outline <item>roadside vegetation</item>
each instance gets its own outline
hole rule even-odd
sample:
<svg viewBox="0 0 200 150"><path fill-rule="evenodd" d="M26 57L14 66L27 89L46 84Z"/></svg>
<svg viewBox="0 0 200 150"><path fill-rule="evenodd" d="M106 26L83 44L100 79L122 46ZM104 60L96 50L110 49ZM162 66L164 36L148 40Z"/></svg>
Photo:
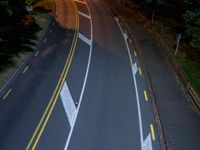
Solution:
<svg viewBox="0 0 200 150"><path fill-rule="evenodd" d="M13 74L29 53L33 52L34 48L38 43L41 39L44 34L45 29L47 28L50 17L50 13L52 5L52 1L48 0L34 0L30 2L33 7L33 11L31 13L26 10L26 2L23 0L0 0L0 19L1 17L0 26L0 87L7 81L9 77Z"/></svg>
<svg viewBox="0 0 200 150"><path fill-rule="evenodd" d="M133 2L134 6L140 10L142 14L146 16L151 24L154 34L161 36L163 41L159 40L156 42L163 42L168 46L164 48L176 61L176 62L180 67L186 76L188 80L196 91L200 97L200 0L120 0L127 5ZM180 44L177 46L178 37L180 37ZM177 53L175 52L177 47ZM161 45L163 44L158 44Z"/></svg>
<svg viewBox="0 0 200 150"><path fill-rule="evenodd" d="M180 58L179 60L178 58L178 61L182 68L188 78L188 79L191 83L195 90L196 88L197 90L197 94L200 95L200 90L197 89L200 89L200 76L199 78L200 72L200 67L199 63L196 62L189 59L184 58Z"/></svg>

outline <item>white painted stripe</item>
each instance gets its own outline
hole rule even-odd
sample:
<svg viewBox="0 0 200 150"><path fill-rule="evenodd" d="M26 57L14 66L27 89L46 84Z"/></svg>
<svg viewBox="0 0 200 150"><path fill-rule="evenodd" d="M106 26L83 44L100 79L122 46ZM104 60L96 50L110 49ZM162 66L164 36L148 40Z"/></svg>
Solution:
<svg viewBox="0 0 200 150"><path fill-rule="evenodd" d="M147 137L145 139L143 143L143 150L153 150L151 136L150 132Z"/></svg>
<svg viewBox="0 0 200 150"><path fill-rule="evenodd" d="M91 19L91 16L90 16L79 11L79 13L80 15L89 19Z"/></svg>
<svg viewBox="0 0 200 150"><path fill-rule="evenodd" d="M91 41L90 48L90 49L88 61L86 72L84 81L81 93L79 100L81 103L83 95L85 88L86 83L89 71L91 59L93 46L93 23L91 18L90 23L90 25L91 29L90 27L91 38L90 43ZM91 13L87 3L86 4L87 8L89 12L89 16L91 16ZM79 104L79 106L78 109L80 106Z"/></svg>
<svg viewBox="0 0 200 150"><path fill-rule="evenodd" d="M119 19L117 18L115 18L116 21L121 31L123 36L124 36L125 43L127 48L128 53L131 67L133 76L135 89L137 104L138 115L139 125L140 136L141 148L143 150L143 133L142 120L141 113L140 102L139 98L138 89L137 85L136 78L135 76L138 70L137 64L135 62L133 65L133 62L130 51L127 40L127 34L124 33L122 29L122 28L119 23Z"/></svg>
<svg viewBox="0 0 200 150"><path fill-rule="evenodd" d="M85 1L75 0L73 1L80 3L87 5L86 4L86 2Z"/></svg>
<svg viewBox="0 0 200 150"><path fill-rule="evenodd" d="M75 117L75 116L77 112L74 102L71 95L68 87L66 83L66 81L63 86L60 94L63 106L64 106L64 109L68 118L69 123L71 127L73 126L75 119L74 121Z"/></svg>
<svg viewBox="0 0 200 150"><path fill-rule="evenodd" d="M78 107L77 108L77 112L75 117L75 121L73 125L70 130L67 140L65 145L64 150L67 150L69 145L69 143L71 139L72 134L73 132L76 121L76 119L78 115L82 101L83 96L86 84L89 71L91 60L92 53L93 43L92 45L93 37L93 27L92 18L90 21L90 25L91 29L90 27L91 33L90 31L91 35L91 42L89 55L87 67L86 71L83 85L80 96L79 101ZM91 15L91 13L89 8L87 4L86 2L86 5L89 12L90 17Z"/></svg>
<svg viewBox="0 0 200 150"><path fill-rule="evenodd" d="M79 38L89 45L91 46L91 42L92 43L90 39L89 39L85 36L83 34L79 33Z"/></svg>
<svg viewBox="0 0 200 150"><path fill-rule="evenodd" d="M137 84L136 77L135 76L138 70L138 67L136 72L136 70L133 70L133 67L136 66L137 66L136 63L133 65L132 69L134 82L136 96L137 104L138 115L139 125L140 134L141 148L143 150L143 133L142 120L141 113L140 102L139 97Z"/></svg>

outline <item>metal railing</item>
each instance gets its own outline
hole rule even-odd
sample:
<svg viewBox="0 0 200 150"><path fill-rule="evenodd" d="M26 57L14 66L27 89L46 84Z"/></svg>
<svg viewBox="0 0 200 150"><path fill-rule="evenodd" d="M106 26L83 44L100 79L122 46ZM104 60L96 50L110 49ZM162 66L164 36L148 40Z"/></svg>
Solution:
<svg viewBox="0 0 200 150"><path fill-rule="evenodd" d="M157 41L164 51L165 56L167 57L171 65L178 76L185 90L187 95L191 98L192 102L197 109L198 113L200 113L200 99L198 95L194 89L191 84L188 80L185 74L181 68L177 63L175 56L171 53L169 53L173 51L172 50L162 39L160 35L156 30L152 24L151 24L149 19L138 10L138 13L140 16L145 22L148 26L148 27L152 29L154 36Z"/></svg>

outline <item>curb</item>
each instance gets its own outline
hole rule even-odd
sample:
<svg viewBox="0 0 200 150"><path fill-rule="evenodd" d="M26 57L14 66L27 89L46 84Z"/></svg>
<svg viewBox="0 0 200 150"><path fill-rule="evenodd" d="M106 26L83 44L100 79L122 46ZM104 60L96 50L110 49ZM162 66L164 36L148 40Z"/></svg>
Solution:
<svg viewBox="0 0 200 150"><path fill-rule="evenodd" d="M152 82L151 82L149 73L148 73L146 68L147 68L145 63L144 63L142 51L139 44L134 35L131 31L125 20L119 15L118 14L112 7L112 6L104 1L102 1L105 6L106 7L110 10L111 14L115 17L117 16L122 23L123 23L129 34L129 38L132 40L135 45L134 46L136 47L136 51L138 51L139 57L138 57L142 66L142 67L144 70L144 74L149 90L151 94L152 99L152 103L154 111L155 116L155 120L158 128L159 136L160 143L162 150L168 150L168 146L166 140L164 131L162 125L160 114L158 108L158 106L154 90Z"/></svg>

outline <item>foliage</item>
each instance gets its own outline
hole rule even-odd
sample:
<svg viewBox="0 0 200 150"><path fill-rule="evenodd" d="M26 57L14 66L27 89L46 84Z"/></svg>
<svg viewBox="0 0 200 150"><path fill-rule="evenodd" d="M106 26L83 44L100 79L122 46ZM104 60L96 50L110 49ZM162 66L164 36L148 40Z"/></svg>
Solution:
<svg viewBox="0 0 200 150"><path fill-rule="evenodd" d="M175 23L170 25L172 29L174 29L176 33L182 33L184 38L184 41L189 43L191 47L199 51L200 51L200 0L132 0L134 1L138 4L143 7L145 7L145 10L149 13L146 13L150 16L155 10L155 15L163 19L168 18L166 19L170 18Z"/></svg>
<svg viewBox="0 0 200 150"><path fill-rule="evenodd" d="M187 78L190 82L200 97L200 64L194 61L187 58L180 58L179 57L178 62L180 66L183 70L186 75Z"/></svg>
<svg viewBox="0 0 200 150"><path fill-rule="evenodd" d="M19 56L20 53L31 50L31 45L34 45L33 40L37 38L34 34L40 29L39 27L35 22L34 18L32 16L28 16L25 9L24 4L22 0L4 0L0 2L0 9L1 11L0 16L2 21L0 23L0 72L5 66L12 65L13 63L13 59L11 59L15 56Z"/></svg>
<svg viewBox="0 0 200 150"><path fill-rule="evenodd" d="M194 0L189 0L185 1L187 2L189 6L188 10L186 10L185 15L184 13L183 17L185 20L187 27L186 32L185 32L188 39L190 39L190 44L191 46L199 51L200 51L200 8L196 7L199 6L200 6L200 1Z"/></svg>
<svg viewBox="0 0 200 150"><path fill-rule="evenodd" d="M9 0L4 0L0 1L0 7L2 12L7 13L10 17L13 13L13 10L12 12L11 8L9 4Z"/></svg>

